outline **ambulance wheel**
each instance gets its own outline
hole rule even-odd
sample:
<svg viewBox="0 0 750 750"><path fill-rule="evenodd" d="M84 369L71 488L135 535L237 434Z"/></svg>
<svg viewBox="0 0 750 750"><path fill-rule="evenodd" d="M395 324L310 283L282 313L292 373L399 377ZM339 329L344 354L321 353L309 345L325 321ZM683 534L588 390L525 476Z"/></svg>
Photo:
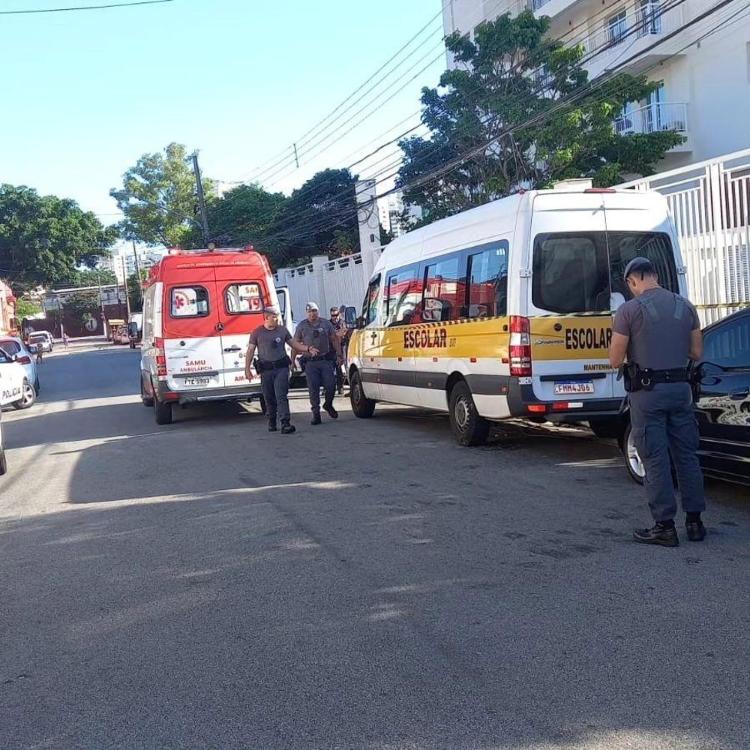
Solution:
<svg viewBox="0 0 750 750"><path fill-rule="evenodd" d="M645 478L645 468L638 453L632 433L630 422L627 423L623 436L620 441L620 447L624 455L627 470L631 479L640 485L644 484Z"/></svg>
<svg viewBox="0 0 750 750"><path fill-rule="evenodd" d="M360 418L369 418L373 416L376 405L375 401L366 397L364 391L360 373L356 371L351 375L350 398L351 407L354 415Z"/></svg>
<svg viewBox="0 0 750 750"><path fill-rule="evenodd" d="M143 377L141 375L140 382L140 392L142 404L146 407L152 407L154 403L153 397L147 396L145 390L143 381Z"/></svg>
<svg viewBox="0 0 750 750"><path fill-rule="evenodd" d="M0 449L0 475L3 475L7 473L8 466L7 465L7 461L6 457L5 452L1 447Z"/></svg>
<svg viewBox="0 0 750 750"><path fill-rule="evenodd" d="M489 436L490 428L490 423L478 414L469 386L464 382L457 382L450 393L450 399L449 418L452 431L458 443L464 446L475 446L484 444Z"/></svg>
<svg viewBox="0 0 750 750"><path fill-rule="evenodd" d="M156 396L153 401L154 414L156 423L159 425L167 425L172 423L173 417L172 405L169 403L160 402Z"/></svg>

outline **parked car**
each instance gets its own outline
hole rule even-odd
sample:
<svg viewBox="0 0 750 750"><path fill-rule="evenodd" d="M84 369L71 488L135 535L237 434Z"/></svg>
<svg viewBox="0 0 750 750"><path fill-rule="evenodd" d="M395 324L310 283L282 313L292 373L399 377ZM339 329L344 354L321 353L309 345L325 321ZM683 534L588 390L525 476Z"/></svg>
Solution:
<svg viewBox="0 0 750 750"><path fill-rule="evenodd" d="M135 349L137 345L141 343L142 337L142 325L143 317L142 313L133 313L130 317L127 328L128 330L129 344L131 349Z"/></svg>
<svg viewBox="0 0 750 750"><path fill-rule="evenodd" d="M31 352L26 347L20 338L10 337L0 338L0 347L11 359L13 358L24 367L27 381L33 385L37 397L39 394L40 386L35 358Z"/></svg>
<svg viewBox="0 0 750 750"><path fill-rule="evenodd" d="M48 331L39 331L37 332L31 332L28 337L29 346L37 346L41 344L43 352L52 352L53 350L54 344L52 336Z"/></svg>
<svg viewBox="0 0 750 750"><path fill-rule="evenodd" d="M704 331L704 353L701 361L692 367L697 368L695 409L700 433L699 458L705 474L716 478L750 485L750 309L745 309L707 327ZM637 483L643 483L645 472L634 443L628 421L621 444L629 474Z"/></svg>
<svg viewBox="0 0 750 750"><path fill-rule="evenodd" d="M36 392L32 383L27 379L24 367L16 358L8 355L4 350L0 348L0 407L10 405L18 409L26 409L34 404L36 399Z"/></svg>

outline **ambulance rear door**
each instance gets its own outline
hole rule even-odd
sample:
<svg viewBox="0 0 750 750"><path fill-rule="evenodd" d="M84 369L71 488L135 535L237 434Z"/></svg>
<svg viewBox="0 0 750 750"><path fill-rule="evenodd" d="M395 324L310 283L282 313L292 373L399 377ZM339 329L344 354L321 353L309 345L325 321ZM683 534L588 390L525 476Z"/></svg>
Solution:
<svg viewBox="0 0 750 750"><path fill-rule="evenodd" d="M210 267L190 267L182 273L176 273L174 279L166 280L164 286L163 320L164 350L166 359L167 383L170 389L178 392L211 389L223 386L222 367L222 353L220 333L220 321L214 269Z"/></svg>

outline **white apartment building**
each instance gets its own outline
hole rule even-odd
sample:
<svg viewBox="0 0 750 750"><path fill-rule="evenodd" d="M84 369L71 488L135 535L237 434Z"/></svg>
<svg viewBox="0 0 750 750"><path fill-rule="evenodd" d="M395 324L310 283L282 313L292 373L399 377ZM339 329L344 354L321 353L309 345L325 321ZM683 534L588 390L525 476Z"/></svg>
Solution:
<svg viewBox="0 0 750 750"><path fill-rule="evenodd" d="M570 44L582 44L589 59L586 65L591 79L624 63L623 71L646 76L661 85L648 100L630 105L617 124L618 132L627 133L672 129L684 134L686 141L668 153L659 169L671 169L750 147L750 15L745 14L738 0L669 39L670 34L716 5L718 0L529 0L446 0L442 10L445 35L458 31L471 34L482 21L494 19L506 11L515 14L528 7L538 16L548 16L551 20L550 34ZM723 20L727 23L709 36L704 36ZM452 57L448 54L448 66L454 65Z"/></svg>
<svg viewBox="0 0 750 750"><path fill-rule="evenodd" d="M389 195L379 201L379 212L380 222L384 229L390 232L394 239L399 237L409 231L409 224L413 221L418 221L423 216L420 208L416 206L409 206L408 218L404 220L404 205L402 193L397 192Z"/></svg>

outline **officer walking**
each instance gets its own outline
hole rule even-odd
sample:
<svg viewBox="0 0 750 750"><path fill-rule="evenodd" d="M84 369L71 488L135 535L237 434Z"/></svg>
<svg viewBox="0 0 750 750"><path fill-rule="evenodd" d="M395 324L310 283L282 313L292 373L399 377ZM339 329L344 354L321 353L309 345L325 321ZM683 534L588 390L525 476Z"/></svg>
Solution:
<svg viewBox="0 0 750 750"><path fill-rule="evenodd" d="M651 528L634 530L634 539L639 542L673 547L679 544L674 520L677 510L670 459L670 453L676 471L686 522L687 537L691 542L704 540L706 532L701 517L705 502L702 472L697 457L699 438L687 368L689 360L698 360L702 354L703 344L699 321L695 308L685 299L661 287L653 263L646 258L637 257L627 264L623 275L634 298L621 306L615 316L609 356L611 367L620 368L625 361L625 387L629 394L631 428L635 443L646 471L645 488L655 525Z"/></svg>
<svg viewBox="0 0 750 750"><path fill-rule="evenodd" d="M344 359L345 338L347 333L346 325L343 317L340 312L339 308L335 307L331 307L329 320L335 330L340 343L341 353L341 359ZM343 394L344 375L343 368L343 362L341 363L337 359L335 366L336 390L339 395Z"/></svg>
<svg viewBox="0 0 750 750"><path fill-rule="evenodd" d="M305 358L305 370L312 412L311 424L316 425L321 424L320 403L320 389L322 385L326 394L322 408L334 419L338 419L338 414L333 405L336 385L334 367L341 359L340 341L331 322L320 317L318 305L310 301L306 306L307 318L299 323L295 332L294 339L307 354ZM330 358L335 354L335 360Z"/></svg>
<svg viewBox="0 0 750 750"><path fill-rule="evenodd" d="M281 420L281 434L293 434L297 429L290 423L290 411L288 399L290 359L286 353L286 345L300 353L308 350L295 342L286 327L279 324L280 310L274 306L269 306L264 309L264 323L253 331L250 335L248 348L246 353L245 370L246 377L250 380L253 373L253 357L257 350L258 358L255 366L261 378L262 390L268 418L268 429L272 432L277 431L277 415Z"/></svg>

